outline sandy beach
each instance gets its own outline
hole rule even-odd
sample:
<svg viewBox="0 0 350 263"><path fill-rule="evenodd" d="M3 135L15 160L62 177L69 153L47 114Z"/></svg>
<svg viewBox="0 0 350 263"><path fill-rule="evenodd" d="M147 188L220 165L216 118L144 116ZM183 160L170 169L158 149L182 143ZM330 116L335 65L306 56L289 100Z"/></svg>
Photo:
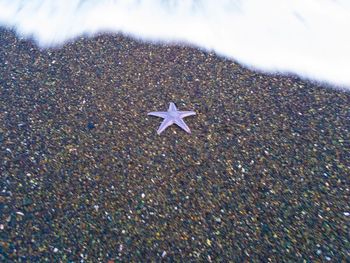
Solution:
<svg viewBox="0 0 350 263"><path fill-rule="evenodd" d="M40 49L30 41L17 38L14 33L1 29L0 37L0 261L5 262L238 262L344 262L350 258L350 156L349 115L350 93L311 83L292 76L269 75L250 70L234 62L191 47L148 44L118 35L107 34L88 39L81 38L58 49ZM193 132L189 134L172 125L159 136L156 132L162 120L146 114L151 111L165 111L173 101L180 110L195 110L197 115L184 119Z"/></svg>

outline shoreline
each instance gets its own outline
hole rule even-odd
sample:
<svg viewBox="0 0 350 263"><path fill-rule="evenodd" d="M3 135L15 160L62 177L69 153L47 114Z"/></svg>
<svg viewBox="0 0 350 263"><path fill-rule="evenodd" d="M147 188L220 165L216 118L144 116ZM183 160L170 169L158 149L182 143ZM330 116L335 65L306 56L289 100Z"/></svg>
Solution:
<svg viewBox="0 0 350 263"><path fill-rule="evenodd" d="M349 93L324 88L294 77L261 74L247 69L229 60L189 47L152 45L115 35L103 35L90 39L80 39L59 49L41 50L28 41L20 40L10 31L1 31L0 40L0 138L1 207L0 226L2 252L0 258L5 261L32 260L78 260L93 261L168 260L235 261L272 259L270 261L339 260L348 258L346 237L349 228L348 177L350 173L349 152ZM159 136L155 133L162 120L147 116L147 112L166 110L172 100L180 110L194 110L198 114L185 120L193 133L189 135L173 125Z"/></svg>

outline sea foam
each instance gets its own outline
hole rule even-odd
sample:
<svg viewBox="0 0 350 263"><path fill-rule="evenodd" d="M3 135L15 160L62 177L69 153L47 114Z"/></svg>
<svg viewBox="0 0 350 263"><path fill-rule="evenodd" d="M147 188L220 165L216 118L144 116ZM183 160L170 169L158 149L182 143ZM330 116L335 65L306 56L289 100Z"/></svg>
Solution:
<svg viewBox="0 0 350 263"><path fill-rule="evenodd" d="M187 0L0 0L0 25L14 30L23 37L33 38L42 47L50 47L59 46L82 35L92 36L100 32L118 32L144 40L160 42L187 43L235 60L247 66L264 71L293 73L303 77L344 87L350 90L350 1L345 0Z"/></svg>

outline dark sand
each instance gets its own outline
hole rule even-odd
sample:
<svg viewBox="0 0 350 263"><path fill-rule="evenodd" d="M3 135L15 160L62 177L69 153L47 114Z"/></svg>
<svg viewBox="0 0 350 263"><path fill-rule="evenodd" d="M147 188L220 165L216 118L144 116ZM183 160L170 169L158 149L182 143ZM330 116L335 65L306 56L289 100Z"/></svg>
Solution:
<svg viewBox="0 0 350 263"><path fill-rule="evenodd" d="M12 32L0 31L0 42L0 244L1 262L73 262L141 261L276 262L344 261L350 259L350 201L350 160L349 111L350 93L329 89L294 77L265 75L246 69L231 61L188 47L150 45L118 36L105 35L91 39L81 39L56 50L40 50L30 42L18 39ZM155 133L162 119L146 116L147 112L166 110L170 101L175 102L180 110L195 110L199 115L185 119L192 131L191 135L172 125L160 137Z"/></svg>

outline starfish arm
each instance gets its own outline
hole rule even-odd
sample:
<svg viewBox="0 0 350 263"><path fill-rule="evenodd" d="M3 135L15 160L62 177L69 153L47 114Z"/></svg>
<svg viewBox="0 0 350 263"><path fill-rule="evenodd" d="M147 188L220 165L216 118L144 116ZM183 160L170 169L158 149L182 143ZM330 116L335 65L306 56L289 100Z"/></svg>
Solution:
<svg viewBox="0 0 350 263"><path fill-rule="evenodd" d="M169 106L168 111L177 111L177 109L174 103L172 101Z"/></svg>
<svg viewBox="0 0 350 263"><path fill-rule="evenodd" d="M186 132L191 133L190 129L184 121L180 118L179 118L175 120L175 123L181 128L186 131Z"/></svg>
<svg viewBox="0 0 350 263"><path fill-rule="evenodd" d="M193 111L179 111L179 113L182 119L183 118L190 116L195 115L197 114Z"/></svg>
<svg viewBox="0 0 350 263"><path fill-rule="evenodd" d="M157 131L158 136L159 135L168 127L174 123L173 120L171 120L167 118L165 119L164 119L159 128Z"/></svg>
<svg viewBox="0 0 350 263"><path fill-rule="evenodd" d="M146 115L150 115L163 118L166 118L167 114L167 112L150 112Z"/></svg>

